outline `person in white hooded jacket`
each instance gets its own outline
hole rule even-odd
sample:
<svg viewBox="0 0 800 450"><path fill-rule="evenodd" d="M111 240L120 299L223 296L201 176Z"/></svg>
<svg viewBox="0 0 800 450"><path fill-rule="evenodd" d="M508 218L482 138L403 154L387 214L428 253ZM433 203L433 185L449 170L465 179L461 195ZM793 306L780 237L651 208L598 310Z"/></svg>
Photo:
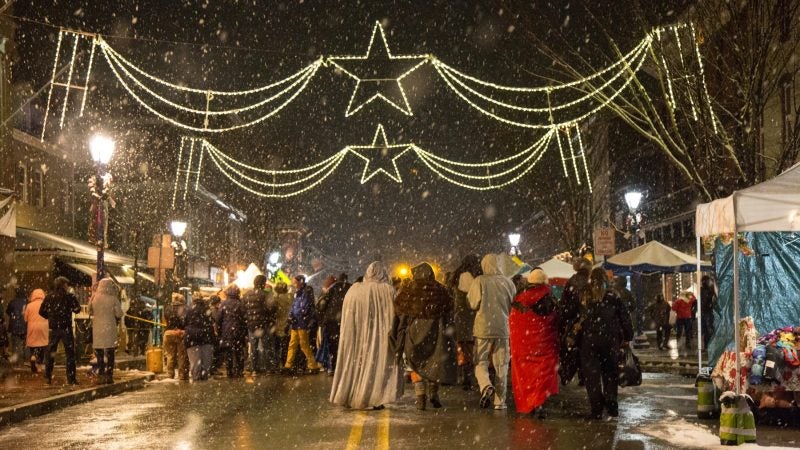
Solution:
<svg viewBox="0 0 800 450"><path fill-rule="evenodd" d="M509 357L509 313L516 290L512 281L499 271L496 254L487 254L481 261L482 275L476 277L470 287L467 297L471 308L477 312L473 329L475 340L475 374L481 390L480 407L487 408L493 403L495 409L501 410L506 408L506 392ZM492 384L489 374L489 364L490 358L496 370L495 385Z"/></svg>

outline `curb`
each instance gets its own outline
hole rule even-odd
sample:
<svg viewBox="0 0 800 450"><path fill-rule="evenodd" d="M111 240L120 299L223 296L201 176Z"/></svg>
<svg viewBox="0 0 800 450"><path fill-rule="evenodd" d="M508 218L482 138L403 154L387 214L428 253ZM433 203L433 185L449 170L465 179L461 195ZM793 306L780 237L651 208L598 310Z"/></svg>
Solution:
<svg viewBox="0 0 800 450"><path fill-rule="evenodd" d="M154 374L144 374L127 380L107 385L89 387L43 399L20 404L10 407L0 409L0 429L25 420L53 412L66 407L134 390L143 389L145 382L154 379Z"/></svg>

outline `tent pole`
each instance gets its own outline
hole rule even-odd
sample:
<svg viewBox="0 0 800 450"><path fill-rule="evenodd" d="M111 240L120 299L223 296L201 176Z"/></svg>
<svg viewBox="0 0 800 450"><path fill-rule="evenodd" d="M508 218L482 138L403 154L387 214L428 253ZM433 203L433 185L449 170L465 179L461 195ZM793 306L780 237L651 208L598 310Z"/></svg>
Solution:
<svg viewBox="0 0 800 450"><path fill-rule="evenodd" d="M701 239L698 235L696 239L697 267L696 274L697 298L698 304L698 336L697 340L698 350L698 369L702 369L702 356L704 344L702 333L702 288L701 283L702 279L701 268Z"/></svg>
<svg viewBox="0 0 800 450"><path fill-rule="evenodd" d="M739 322L740 318L739 303L739 276L738 257L739 249L737 228L735 225L734 230L732 254L733 274L733 315L734 325L733 329L734 333L736 375L734 379L736 396L741 395L741 384L739 380L741 371L740 350L740 343Z"/></svg>

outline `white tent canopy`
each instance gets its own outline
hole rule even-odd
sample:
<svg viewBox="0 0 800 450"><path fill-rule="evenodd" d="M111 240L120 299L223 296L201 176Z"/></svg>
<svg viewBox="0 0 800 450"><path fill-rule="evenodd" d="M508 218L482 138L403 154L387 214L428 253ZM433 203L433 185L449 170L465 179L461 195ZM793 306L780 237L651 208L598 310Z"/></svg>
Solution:
<svg viewBox="0 0 800 450"><path fill-rule="evenodd" d="M662 273L693 272L699 263L706 270L711 270L711 264L679 251L653 240L645 244L614 256L607 260L603 266L617 273Z"/></svg>
<svg viewBox="0 0 800 450"><path fill-rule="evenodd" d="M572 264L560 260L555 258L549 260L537 266L542 269L549 278L563 278L568 279L575 274Z"/></svg>
<svg viewBox="0 0 800 450"><path fill-rule="evenodd" d="M727 233L742 232L787 231L800 231L800 163L796 165L769 181L735 192L731 196L698 206L696 212L696 235L700 237Z"/></svg>
<svg viewBox="0 0 800 450"><path fill-rule="evenodd" d="M731 196L708 203L697 205L695 226L697 239L697 253L699 258L701 237L727 233L750 232L787 232L800 231L800 162L773 179L745 189L734 192ZM735 327L739 322L740 317L739 304L739 287L738 238L734 238L732 251L733 259L733 322ZM737 374L741 368L740 353L740 337L738 332L734 332L734 343ZM698 357L701 362L702 341L698 338ZM740 383L736 383L736 393L740 394L741 388ZM698 285L700 276L698 267Z"/></svg>

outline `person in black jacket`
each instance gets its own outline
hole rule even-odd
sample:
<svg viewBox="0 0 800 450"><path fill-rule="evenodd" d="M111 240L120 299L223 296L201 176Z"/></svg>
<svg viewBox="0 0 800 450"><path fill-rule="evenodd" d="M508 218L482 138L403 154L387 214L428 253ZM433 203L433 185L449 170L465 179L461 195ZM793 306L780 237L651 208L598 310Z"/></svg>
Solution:
<svg viewBox="0 0 800 450"><path fill-rule="evenodd" d="M591 271L588 284L580 291L581 305L578 320L575 325L579 338L581 368L591 408L591 418L601 419L604 407L610 417L618 417L618 407L617 396L619 372L618 363L620 348L628 345L633 338L633 329L629 313L620 297L608 288L608 282L604 269L596 268Z"/></svg>
<svg viewBox="0 0 800 450"><path fill-rule="evenodd" d="M198 296L185 317L185 333L184 342L189 360L191 381L207 380L210 374L213 354L215 336L214 329L214 320L208 300Z"/></svg>
<svg viewBox="0 0 800 450"><path fill-rule="evenodd" d="M566 286L557 305L557 312L560 341L559 370L562 385L569 384L577 372L579 380L583 382L583 377L580 371L580 354L577 337L575 330L575 324L577 323L580 309L580 293L587 285L592 265L588 259L580 258L573 263L573 267L576 272L568 281Z"/></svg>
<svg viewBox="0 0 800 450"><path fill-rule="evenodd" d="M232 378L239 378L243 376L247 345L247 330L245 309L240 299L240 289L233 283L225 291L226 299L222 302L216 317L217 328L219 332L220 349L225 354L227 369L227 377Z"/></svg>
<svg viewBox="0 0 800 450"><path fill-rule="evenodd" d="M246 293L242 301L245 309L249 344L250 344L250 362L252 370L255 374L262 374L268 371L274 371L278 369L277 360L274 350L274 330L276 315L276 310L271 289L266 289L266 277L258 274L254 279L254 288Z"/></svg>
<svg viewBox="0 0 800 450"><path fill-rule="evenodd" d="M326 369L329 376L333 376L335 371L336 366L342 316L342 309L345 296L351 285L347 280L347 275L343 272L328 288L326 293L318 299L316 306L318 316L320 317L322 329L322 334L324 341L323 346L327 348L327 361L320 361Z"/></svg>
<svg viewBox="0 0 800 450"><path fill-rule="evenodd" d="M77 385L75 344L72 327L72 314L80 312L81 307L77 298L74 294L68 291L69 285L68 279L64 277L56 277L53 283L53 291L46 296L39 311L39 315L47 319L49 323L49 339L48 350L45 360L45 379L47 384L51 384L55 356L59 342L63 343L66 359L66 372L68 384Z"/></svg>

